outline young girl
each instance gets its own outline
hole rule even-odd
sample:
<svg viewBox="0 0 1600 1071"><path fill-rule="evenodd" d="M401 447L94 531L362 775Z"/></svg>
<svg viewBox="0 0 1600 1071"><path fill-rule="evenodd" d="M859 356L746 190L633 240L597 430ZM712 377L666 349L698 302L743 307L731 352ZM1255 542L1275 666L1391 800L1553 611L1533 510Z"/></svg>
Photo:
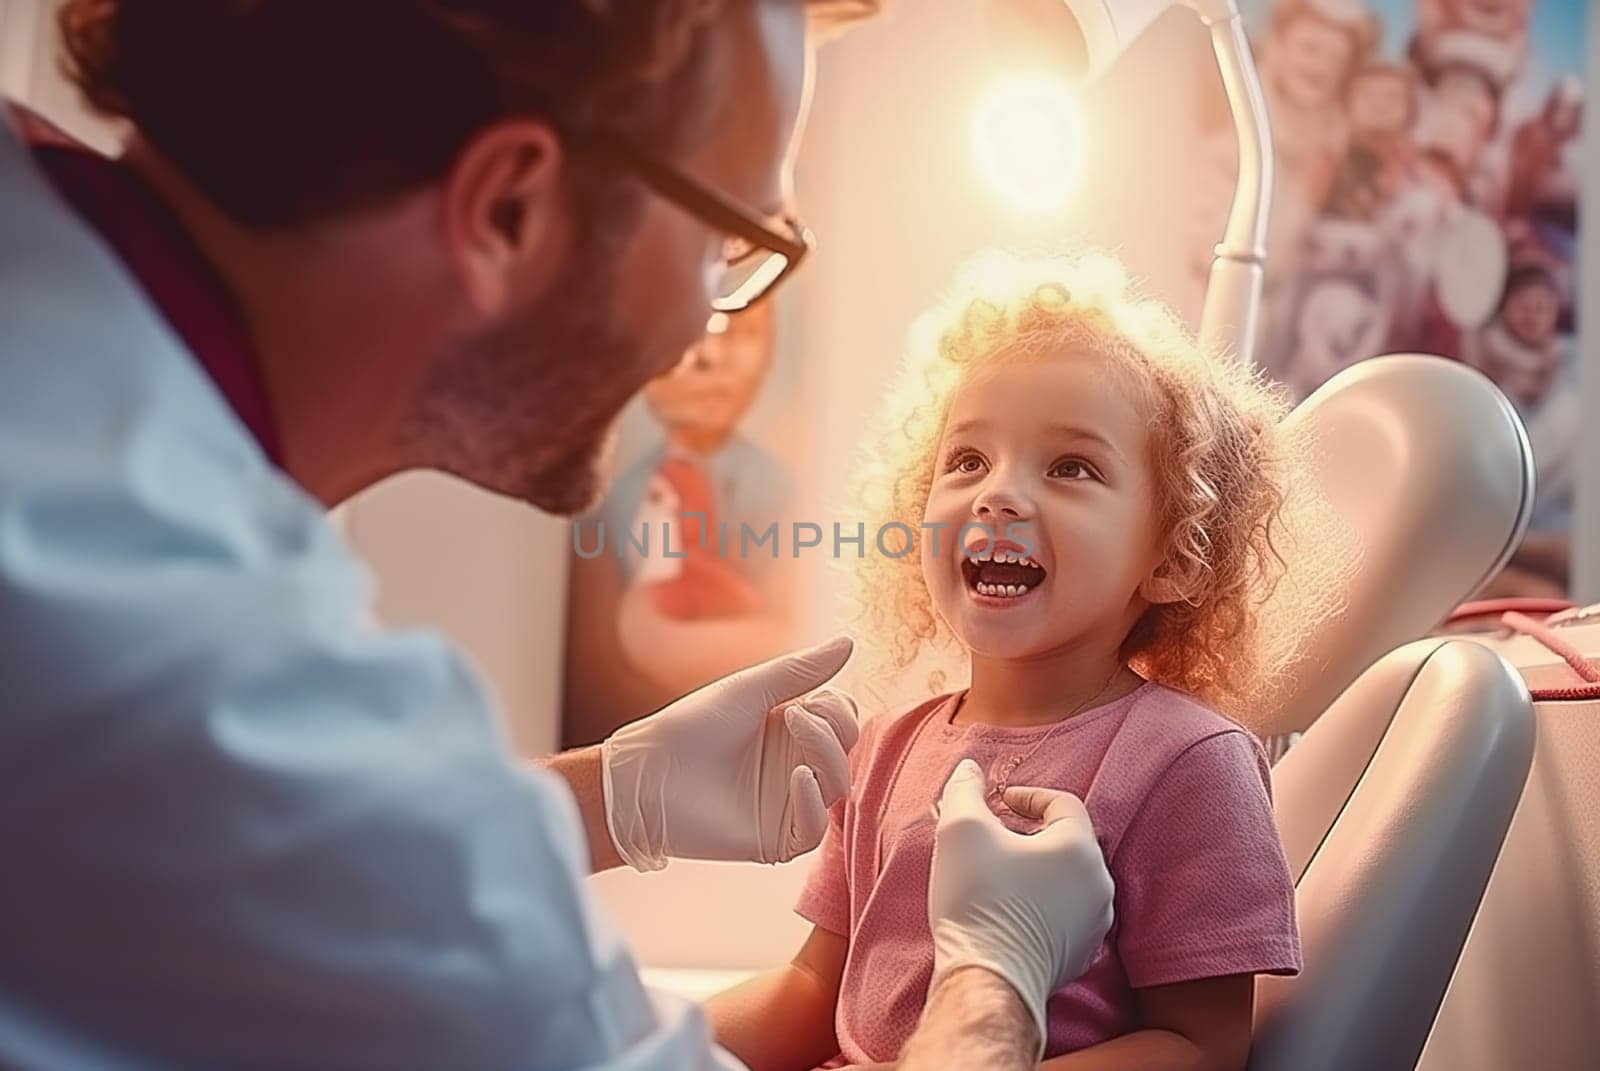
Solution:
<svg viewBox="0 0 1600 1071"><path fill-rule="evenodd" d="M921 1017L934 961L926 909L937 796L958 761L972 757L988 773L991 806L1013 830L1032 831L1001 799L1008 785L1064 788L1084 798L1116 883L1115 926L1090 969L1048 1002L1048 1069L1243 1069L1249 1048L1255 974L1291 974L1301 966L1292 886L1270 806L1267 762L1257 739L1227 715L1248 716L1295 653L1293 637L1328 611L1334 571L1300 568L1319 557L1283 543L1287 493L1298 476L1279 396L1231 361L1201 353L1161 306L1133 298L1116 262L1097 257L1071 262L990 262L978 266L914 351L858 482L869 520L906 525L918 553L873 559L861 574L863 612L894 666L908 666L928 642L953 643L970 664L970 686L868 724L853 756L853 792L836 810L798 910L815 928L792 964L721 996L709 1008L720 1042L758 1071L892 1062Z"/></svg>

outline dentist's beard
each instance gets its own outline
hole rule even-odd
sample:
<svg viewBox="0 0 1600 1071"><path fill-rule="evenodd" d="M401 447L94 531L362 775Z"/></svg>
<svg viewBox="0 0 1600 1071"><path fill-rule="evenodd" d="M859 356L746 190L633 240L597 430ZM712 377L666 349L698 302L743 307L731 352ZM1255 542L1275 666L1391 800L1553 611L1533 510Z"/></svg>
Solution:
<svg viewBox="0 0 1600 1071"><path fill-rule="evenodd" d="M616 419L645 380L633 372L641 364L638 343L628 335L615 311L618 263L638 217L624 194L607 199L619 203L595 205L593 220L560 280L538 304L512 313L490 331L436 364L404 433L404 454L414 464L446 471L482 488L524 501L554 515L574 515L593 508L603 496Z"/></svg>

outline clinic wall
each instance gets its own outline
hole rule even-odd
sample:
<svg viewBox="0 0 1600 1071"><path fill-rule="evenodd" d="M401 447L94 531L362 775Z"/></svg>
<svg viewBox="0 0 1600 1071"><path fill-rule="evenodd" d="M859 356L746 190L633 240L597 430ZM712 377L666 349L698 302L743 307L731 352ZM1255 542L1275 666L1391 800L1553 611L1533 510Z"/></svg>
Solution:
<svg viewBox="0 0 1600 1071"><path fill-rule="evenodd" d="M118 126L86 111L75 89L61 74L58 57L58 37L55 20L56 0L0 0L0 93L25 102L35 111L102 152L113 152L122 138Z"/></svg>
<svg viewBox="0 0 1600 1071"><path fill-rule="evenodd" d="M18 98L28 96L34 60L39 51L37 39L36 6L31 0L0 0L0 94Z"/></svg>
<svg viewBox="0 0 1600 1071"><path fill-rule="evenodd" d="M524 505L474 489L456 479L432 473L413 473L391 479L362 494L345 507L345 530L354 550L367 561L377 581L377 614L387 625L436 629L456 642L495 692L515 743L524 754L543 755L556 749L566 596L565 554L570 544L567 525Z"/></svg>

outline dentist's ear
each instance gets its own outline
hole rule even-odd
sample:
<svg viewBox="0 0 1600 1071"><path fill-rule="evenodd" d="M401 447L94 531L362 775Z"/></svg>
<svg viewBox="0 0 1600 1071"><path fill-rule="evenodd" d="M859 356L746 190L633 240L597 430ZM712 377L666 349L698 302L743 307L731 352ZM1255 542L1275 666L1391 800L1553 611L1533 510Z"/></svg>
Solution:
<svg viewBox="0 0 1600 1071"><path fill-rule="evenodd" d="M564 162L562 147L552 128L541 121L505 120L480 133L460 152L444 183L443 223L446 241L470 303L481 315L494 315L507 304L515 275L539 254L559 228L558 219L567 209L561 186Z"/></svg>

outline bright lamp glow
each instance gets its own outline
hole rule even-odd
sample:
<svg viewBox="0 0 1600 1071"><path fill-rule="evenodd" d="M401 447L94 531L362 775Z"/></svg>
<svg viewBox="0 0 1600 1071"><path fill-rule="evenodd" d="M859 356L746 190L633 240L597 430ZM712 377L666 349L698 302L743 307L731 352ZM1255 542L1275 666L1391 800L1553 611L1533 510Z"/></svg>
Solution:
<svg viewBox="0 0 1600 1071"><path fill-rule="evenodd" d="M1065 82L1043 75L1035 77L1007 79L995 85L978 108L974 133L974 146L979 166L988 181L1015 209L1042 214L1059 210L1066 202L1081 160L1081 127L1076 99Z"/></svg>

